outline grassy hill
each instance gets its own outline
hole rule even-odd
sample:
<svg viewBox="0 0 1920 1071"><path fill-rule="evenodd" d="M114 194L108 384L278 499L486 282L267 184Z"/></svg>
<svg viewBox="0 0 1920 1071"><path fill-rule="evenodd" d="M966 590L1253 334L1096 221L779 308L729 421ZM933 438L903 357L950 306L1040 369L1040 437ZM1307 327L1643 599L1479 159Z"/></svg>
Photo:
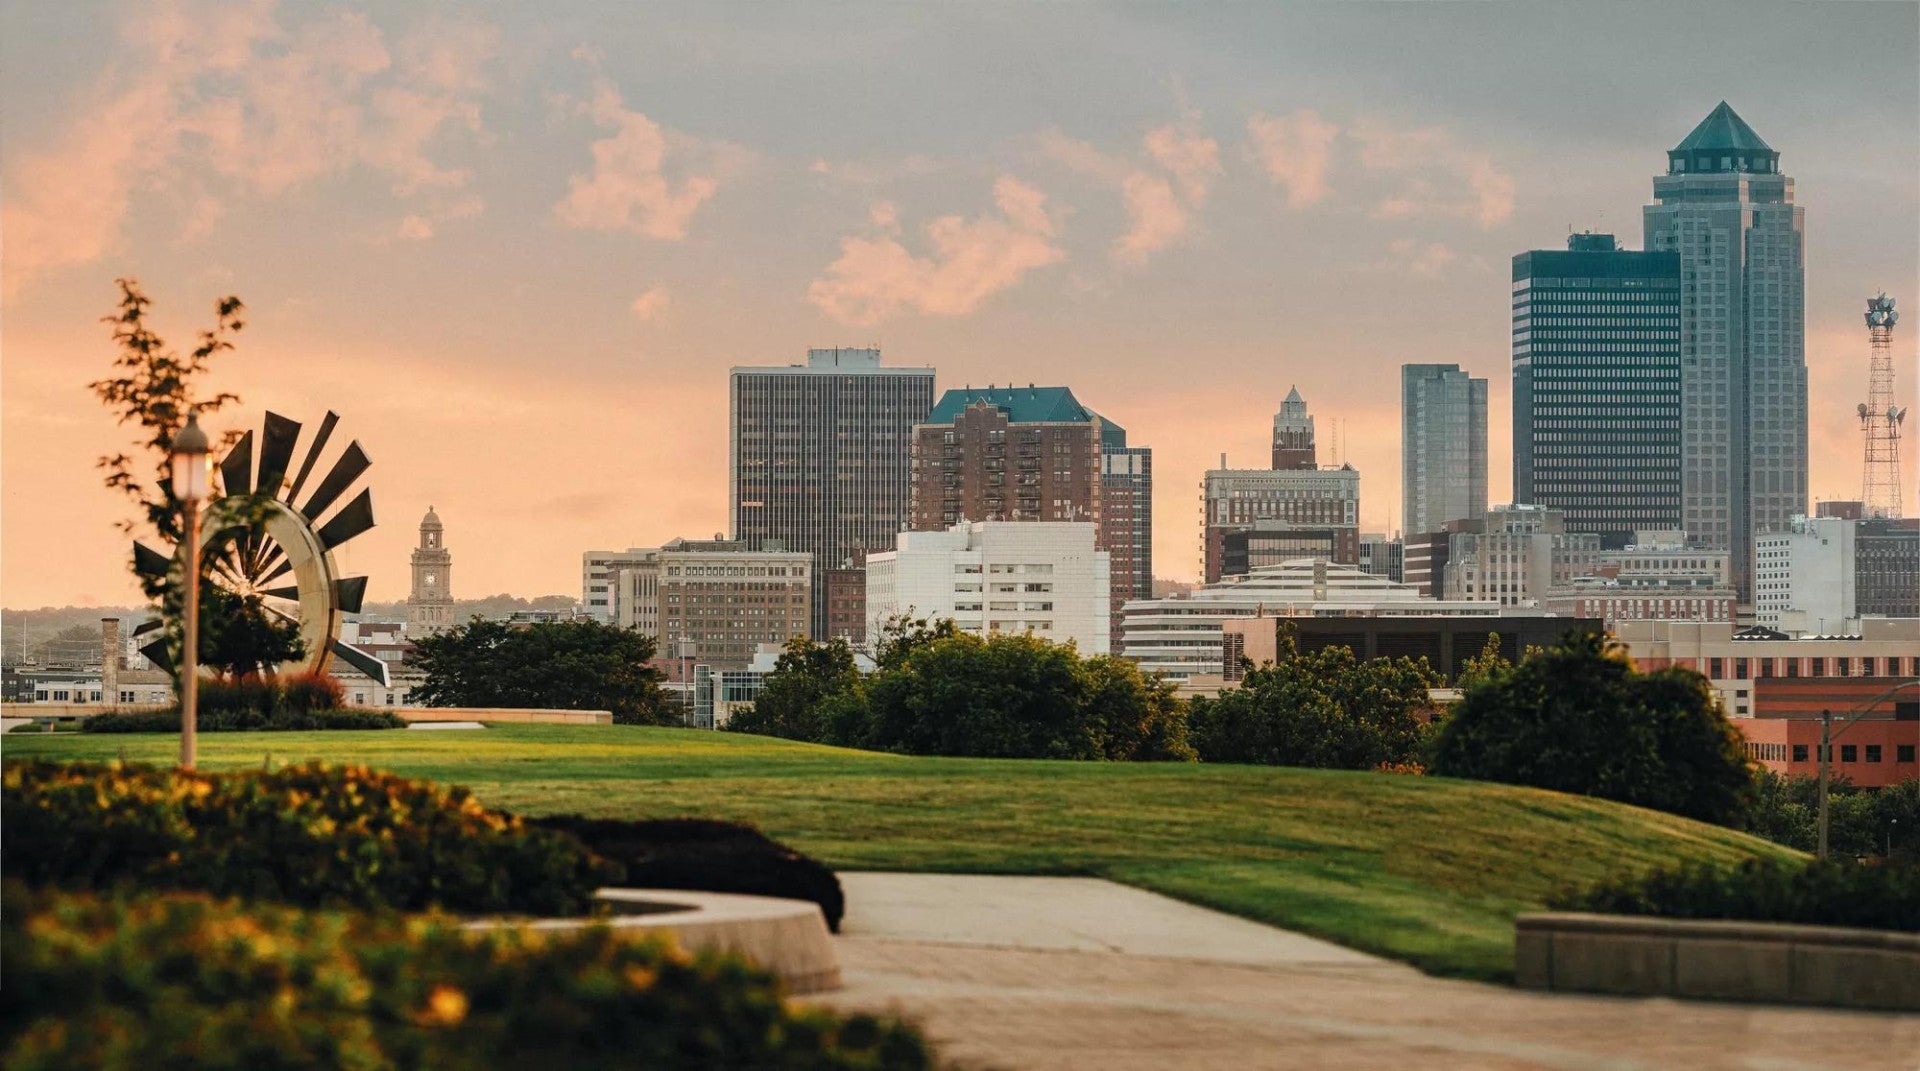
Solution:
<svg viewBox="0 0 1920 1071"><path fill-rule="evenodd" d="M483 803L529 814L573 812L612 817L690 815L745 820L838 868L1098 875L1407 961L1433 972L1499 978L1510 973L1513 917L1564 885L1655 865L1789 852L1742 834L1639 808L1535 790L1423 777L1263 767L911 758L701 731L612 727L520 726L473 732L218 733L201 737L202 766L218 768L313 759L361 763L472 787ZM172 736L7 735L5 756L174 761L178 741Z"/></svg>

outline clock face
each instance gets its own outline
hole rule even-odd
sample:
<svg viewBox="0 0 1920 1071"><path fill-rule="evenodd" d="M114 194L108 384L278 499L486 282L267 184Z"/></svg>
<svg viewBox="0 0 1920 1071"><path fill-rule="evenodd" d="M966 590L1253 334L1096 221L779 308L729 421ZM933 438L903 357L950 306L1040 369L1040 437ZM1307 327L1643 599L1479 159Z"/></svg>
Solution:
<svg viewBox="0 0 1920 1071"><path fill-rule="evenodd" d="M436 583L437 577L436 573L429 571L423 575L423 583L427 586L431 587Z"/></svg>

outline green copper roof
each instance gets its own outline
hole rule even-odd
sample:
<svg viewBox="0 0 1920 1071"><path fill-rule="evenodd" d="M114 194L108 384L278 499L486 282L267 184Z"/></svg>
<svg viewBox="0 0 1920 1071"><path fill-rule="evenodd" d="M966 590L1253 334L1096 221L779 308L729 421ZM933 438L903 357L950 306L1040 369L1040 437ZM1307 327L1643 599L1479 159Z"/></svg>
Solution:
<svg viewBox="0 0 1920 1071"><path fill-rule="evenodd" d="M1772 148L1723 100L1672 152L1704 151L1725 152L1773 152Z"/></svg>
<svg viewBox="0 0 1920 1071"><path fill-rule="evenodd" d="M1099 419L1102 424L1102 441L1110 445L1125 445L1125 431L1080 403L1066 387L1010 387L999 387L951 389L945 392L924 421L928 424L952 424L965 409L977 403L991 404L1005 414L1011 423L1085 423Z"/></svg>

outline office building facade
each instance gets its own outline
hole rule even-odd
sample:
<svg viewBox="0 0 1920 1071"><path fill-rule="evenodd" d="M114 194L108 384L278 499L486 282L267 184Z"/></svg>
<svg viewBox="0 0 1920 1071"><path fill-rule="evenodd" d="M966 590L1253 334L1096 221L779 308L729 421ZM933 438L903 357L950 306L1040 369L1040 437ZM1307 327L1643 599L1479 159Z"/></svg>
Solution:
<svg viewBox="0 0 1920 1071"><path fill-rule="evenodd" d="M1723 102L1668 154L1668 172L1653 179L1654 202L1643 209L1646 250L1677 255L1681 286L1682 517L1675 527L1733 554L1733 581L1743 601L1753 598L1755 536L1787 529L1793 516L1806 514L1808 489L1807 378L1804 356L1804 209L1794 203L1794 182L1780 171L1779 155Z"/></svg>
<svg viewBox="0 0 1920 1071"><path fill-rule="evenodd" d="M1680 528L1682 519L1681 279L1677 253L1618 251L1611 234L1570 235L1567 251L1531 251L1513 260L1513 500L1560 510L1570 532L1599 534L1604 547L1623 546L1634 530Z"/></svg>
<svg viewBox="0 0 1920 1071"><path fill-rule="evenodd" d="M871 553L867 563L868 632L874 635L891 616L953 620L959 630L976 635L1029 633L1056 643L1074 642L1083 654L1107 654L1112 647L1109 592L1111 568L1108 552L1098 549L1096 527L1090 522L1029 522L991 521L958 523L944 530L903 532L896 537L895 550Z"/></svg>
<svg viewBox="0 0 1920 1071"><path fill-rule="evenodd" d="M1482 520L1450 522L1449 558L1445 567L1445 598L1459 600L1492 600L1503 606L1540 605L1552 590L1569 586L1575 577L1591 575L1598 560L1601 545L1596 534L1568 532L1561 512L1534 505L1505 505L1492 508Z"/></svg>
<svg viewBox="0 0 1920 1071"><path fill-rule="evenodd" d="M1842 518L1791 517L1785 530L1757 535L1753 555L1755 620L1762 626L1791 635L1844 635L1857 631L1856 538L1860 522Z"/></svg>
<svg viewBox="0 0 1920 1071"><path fill-rule="evenodd" d="M1484 517L1488 504L1487 408L1488 380L1472 378L1454 364L1408 364L1402 366L1402 423L1403 523L1407 532L1437 531L1446 521Z"/></svg>
<svg viewBox="0 0 1920 1071"><path fill-rule="evenodd" d="M733 538L755 545L776 539L786 551L812 555L809 634L819 638L849 635L858 642L865 620L864 610L828 593L865 590L857 575L867 551L886 548L907 523L912 484L910 453L913 426L924 420L934 401L933 369L882 367L879 349L809 349L806 364L783 367L735 367L730 374L729 505Z"/></svg>

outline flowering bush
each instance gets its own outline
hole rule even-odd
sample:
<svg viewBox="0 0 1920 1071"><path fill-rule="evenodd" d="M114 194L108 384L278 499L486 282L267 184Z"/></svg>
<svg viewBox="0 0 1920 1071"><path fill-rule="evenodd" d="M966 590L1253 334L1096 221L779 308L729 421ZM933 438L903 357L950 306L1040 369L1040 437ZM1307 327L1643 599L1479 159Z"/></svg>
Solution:
<svg viewBox="0 0 1920 1071"><path fill-rule="evenodd" d="M711 953L688 956L661 942L622 938L604 926L560 934L513 930L465 931L449 918L299 911L182 895L103 898L35 892L11 884L0 901L0 936L8 998L0 1020L0 1067L48 1069L114 1067L437 1069L561 1067L576 1071L622 1068L913 1069L933 1067L931 1052L914 1030L896 1021L789 1006L773 977L737 958Z"/></svg>
<svg viewBox="0 0 1920 1071"><path fill-rule="evenodd" d="M10 879L81 889L124 887L191 889L306 905L567 915L585 913L594 887L621 879L620 868L595 857L570 835L529 827L513 816L485 809L462 787L444 787L359 767L308 763L274 770L214 774L138 765L33 761L9 763L0 776L0 865Z"/></svg>

